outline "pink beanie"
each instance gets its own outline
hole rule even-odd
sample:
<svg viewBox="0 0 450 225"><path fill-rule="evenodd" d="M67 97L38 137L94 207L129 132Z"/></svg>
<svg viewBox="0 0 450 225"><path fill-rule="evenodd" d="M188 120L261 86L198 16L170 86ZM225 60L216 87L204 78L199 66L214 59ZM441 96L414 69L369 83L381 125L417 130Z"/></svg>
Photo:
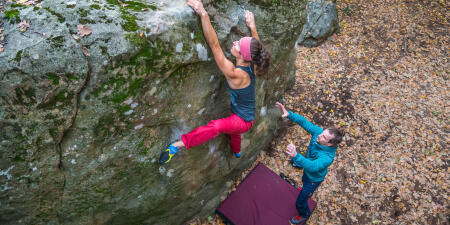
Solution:
<svg viewBox="0 0 450 225"><path fill-rule="evenodd" d="M244 37L240 39L240 51L242 56L245 61L252 61L251 53L250 48L252 37Z"/></svg>

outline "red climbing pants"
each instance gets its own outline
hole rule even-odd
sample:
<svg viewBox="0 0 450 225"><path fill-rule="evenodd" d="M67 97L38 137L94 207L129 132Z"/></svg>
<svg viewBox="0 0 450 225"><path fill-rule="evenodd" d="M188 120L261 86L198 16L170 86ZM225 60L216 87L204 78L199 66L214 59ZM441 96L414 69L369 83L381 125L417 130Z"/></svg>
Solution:
<svg viewBox="0 0 450 225"><path fill-rule="evenodd" d="M241 134L247 132L251 128L254 123L254 121L247 122L235 114L231 112L229 117L216 120L211 120L207 125L199 127L193 130L187 134L182 134L182 140L185 145L185 148L188 149L192 147L200 145L217 136L221 133L227 134L230 140L230 144L232 152L239 153L241 150Z"/></svg>

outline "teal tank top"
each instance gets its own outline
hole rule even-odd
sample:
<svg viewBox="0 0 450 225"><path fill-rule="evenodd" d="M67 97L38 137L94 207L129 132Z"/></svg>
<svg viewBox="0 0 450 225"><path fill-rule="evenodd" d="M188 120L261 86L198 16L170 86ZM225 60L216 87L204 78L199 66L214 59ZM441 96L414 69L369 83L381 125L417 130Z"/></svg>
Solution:
<svg viewBox="0 0 450 225"><path fill-rule="evenodd" d="M251 79L250 85L244 88L238 89L232 89L226 81L227 88L230 95L231 103L231 112L234 113L244 120L248 122L254 120L255 116L255 80L254 67L253 62L249 67L237 66L235 67L241 69L248 73Z"/></svg>

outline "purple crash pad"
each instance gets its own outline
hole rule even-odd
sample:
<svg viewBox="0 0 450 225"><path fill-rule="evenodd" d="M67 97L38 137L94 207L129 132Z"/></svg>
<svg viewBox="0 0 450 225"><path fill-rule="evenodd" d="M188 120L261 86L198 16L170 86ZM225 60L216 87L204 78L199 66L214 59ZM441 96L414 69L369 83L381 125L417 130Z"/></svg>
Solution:
<svg viewBox="0 0 450 225"><path fill-rule="evenodd" d="M216 212L223 217L228 222L235 225L290 225L290 219L298 214L295 205L296 199L300 191L291 185L260 162L255 168L238 186L235 191L230 194L228 198L223 201L221 205L217 208ZM308 202L311 212L315 209L317 203L310 198Z"/></svg>

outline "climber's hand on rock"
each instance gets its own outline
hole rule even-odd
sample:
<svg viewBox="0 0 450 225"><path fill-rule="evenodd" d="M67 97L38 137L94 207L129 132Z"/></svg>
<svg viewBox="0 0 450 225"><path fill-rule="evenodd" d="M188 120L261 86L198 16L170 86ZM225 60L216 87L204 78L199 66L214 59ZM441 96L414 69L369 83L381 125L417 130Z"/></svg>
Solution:
<svg viewBox="0 0 450 225"><path fill-rule="evenodd" d="M247 26L251 29L256 28L255 24L254 15L252 12L246 10L245 15L246 22Z"/></svg>
<svg viewBox="0 0 450 225"><path fill-rule="evenodd" d="M201 0L187 0L187 3L198 15L203 16L207 15L207 13L203 6L203 4Z"/></svg>

